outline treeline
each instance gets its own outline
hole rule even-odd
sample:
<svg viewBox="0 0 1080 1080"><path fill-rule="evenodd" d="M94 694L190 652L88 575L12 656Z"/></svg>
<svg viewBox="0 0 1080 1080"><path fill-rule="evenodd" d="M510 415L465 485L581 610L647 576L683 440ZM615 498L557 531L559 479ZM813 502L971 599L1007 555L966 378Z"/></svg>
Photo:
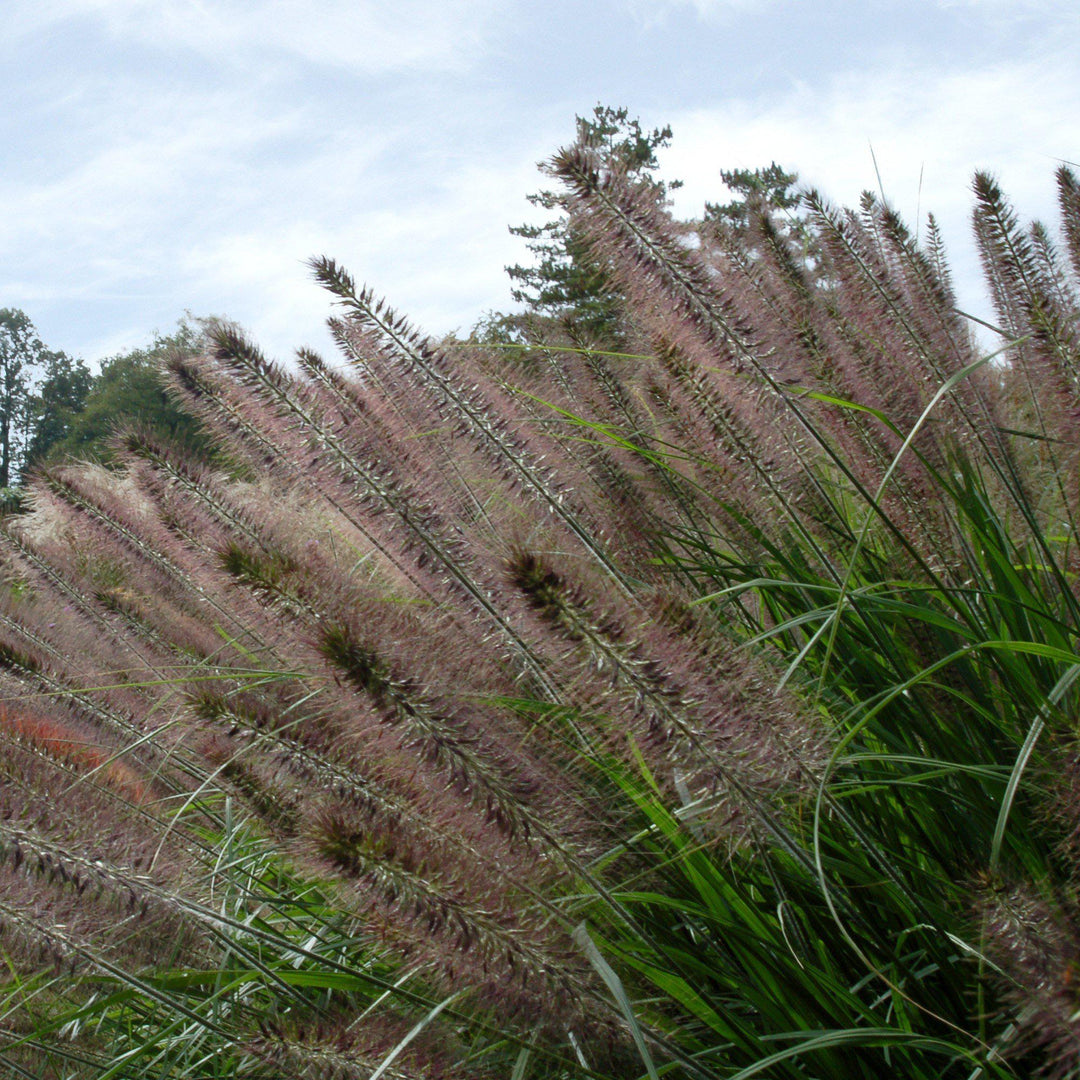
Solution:
<svg viewBox="0 0 1080 1080"><path fill-rule="evenodd" d="M20 309L0 308L0 485L10 506L18 503L20 489L33 469L72 458L107 463L112 459L111 438L118 428L135 423L183 445L193 452L206 452L206 441L196 420L176 406L166 393L160 375L163 361L171 355L196 353L201 345L202 330L197 320L182 320L175 331L165 334L157 333L148 345L120 353L103 360L96 375L82 358L75 358L44 345L30 317Z"/></svg>

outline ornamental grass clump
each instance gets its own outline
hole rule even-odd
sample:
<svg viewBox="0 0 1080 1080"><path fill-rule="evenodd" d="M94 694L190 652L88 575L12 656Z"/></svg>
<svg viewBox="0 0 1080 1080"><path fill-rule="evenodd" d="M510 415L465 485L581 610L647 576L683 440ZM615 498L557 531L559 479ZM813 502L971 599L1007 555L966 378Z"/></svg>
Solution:
<svg viewBox="0 0 1080 1080"><path fill-rule="evenodd" d="M218 440L217 467L138 428L116 434L116 469L68 463L31 480L28 513L4 522L0 646L4 989L1 1060L18 1076L604 1077L992 1077L1078 1074L1076 838L1077 574L1075 421L1080 369L1080 202L1072 173L1060 170L1064 256L1045 227L1022 228L990 177L976 178L976 232L1001 326L990 349L957 310L936 225L920 244L890 207L869 196L848 212L809 192L794 224L761 201L743 229L673 221L657 189L581 143L553 158L579 238L626 304L621 352L554 322L528 340L431 342L328 258L311 264L337 306L330 324L344 367L302 350L290 366L269 362L235 325L210 324L202 351L171 358L169 390Z"/></svg>

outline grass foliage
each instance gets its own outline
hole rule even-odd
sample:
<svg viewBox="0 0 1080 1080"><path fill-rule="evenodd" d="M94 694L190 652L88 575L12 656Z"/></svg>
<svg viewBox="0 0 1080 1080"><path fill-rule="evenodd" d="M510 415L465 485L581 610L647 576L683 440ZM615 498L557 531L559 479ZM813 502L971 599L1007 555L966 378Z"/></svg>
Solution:
<svg viewBox="0 0 1080 1080"><path fill-rule="evenodd" d="M13 1077L562 1077L977 1078L1080 1074L1077 742L1079 595L1080 187L1061 169L1062 248L1040 224L1023 229L990 176L976 178L975 228L1000 324L989 349L957 311L933 220L921 244L873 197L847 212L808 192L795 226L761 203L739 229L672 222L657 193L580 144L553 158L580 236L627 306L620 353L552 320L541 337L434 345L327 259L312 266L339 306L331 325L348 368L303 351L291 370L267 362L234 326L211 327L209 352L170 359L171 392L216 432L232 470L216 471L138 429L117 435L118 472L68 464L34 479L29 513L7 520L2 537L8 586L0 603L2 996L0 1061Z"/></svg>

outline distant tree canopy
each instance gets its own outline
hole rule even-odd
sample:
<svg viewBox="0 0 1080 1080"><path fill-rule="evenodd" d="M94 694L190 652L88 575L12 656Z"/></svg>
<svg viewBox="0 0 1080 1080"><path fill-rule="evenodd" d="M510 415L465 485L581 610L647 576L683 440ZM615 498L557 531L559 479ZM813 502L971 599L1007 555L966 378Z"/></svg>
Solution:
<svg viewBox="0 0 1080 1080"><path fill-rule="evenodd" d="M182 320L172 334L157 334L149 345L107 358L96 377L84 361L44 346L30 318L20 309L0 308L0 492L0 506L10 509L18 505L16 486L24 482L32 470L70 457L109 464L113 455L109 443L117 429L137 424L203 458L213 456L201 425L190 414L181 410L165 392L160 370L163 359L173 351L194 352L201 346L202 332L197 320Z"/></svg>
<svg viewBox="0 0 1080 1080"><path fill-rule="evenodd" d="M509 232L524 239L535 260L532 264L508 266L513 300L526 306L525 316L492 314L475 329L479 339L521 338L523 325L555 319L574 336L618 346L622 341L621 299L610 285L607 268L599 265L569 220L565 194L544 190L526 196L530 204L561 214L545 224L512 226ZM798 176L773 162L766 168L723 170L720 177L733 198L725 203L706 203L698 226L749 249L754 245L747 240L755 213L763 210L779 218L781 233L800 247L805 257L813 253L803 218L797 213L802 198L797 189ZM670 192L680 187L682 181L660 179L657 152L669 146L673 133L669 124L649 130L643 128L639 119L631 119L627 108L596 105L590 117L576 117L576 143L598 150L605 165L629 175L654 191L658 203L665 203Z"/></svg>
<svg viewBox="0 0 1080 1080"><path fill-rule="evenodd" d="M769 166L749 169L721 170L721 179L734 198L724 203L706 202L700 228L720 241L723 246L742 252L744 257L754 258L760 255L763 245L779 244L785 247L808 281L822 283L820 239L811 225L798 184L798 175L773 162Z"/></svg>
<svg viewBox="0 0 1080 1080"><path fill-rule="evenodd" d="M83 374L89 375L81 361L73 361L62 352L49 350L41 340L33 323L27 314L20 309L4 308L0 310L0 489L6 489L16 481L28 456L34 449L34 437L42 419L52 428L61 423L59 409L45 404L47 395L54 390L65 402L76 402L82 390Z"/></svg>
<svg viewBox="0 0 1080 1080"><path fill-rule="evenodd" d="M177 406L165 391L161 375L161 363L172 351L195 352L201 345L201 330L197 324L183 319L173 333L156 335L149 345L118 354L103 361L99 375L93 379L81 407L68 415L61 431L59 424L41 433L33 464L43 464L69 457L94 460L108 465L113 456L109 443L114 433L125 425L137 424L201 457L210 456L207 438L197 420ZM59 437L50 437L55 430Z"/></svg>
<svg viewBox="0 0 1080 1080"><path fill-rule="evenodd" d="M748 169L722 170L720 176L726 188L736 197L727 203L706 202L704 220L723 223L737 230L745 230L749 222L751 208L755 203L762 204L779 211L794 212L801 202L801 197L796 188L798 177L796 173L786 171L773 161L768 167Z"/></svg>
<svg viewBox="0 0 1080 1080"><path fill-rule="evenodd" d="M23 475L43 460L51 448L68 436L75 419L85 407L93 382L93 374L82 359L73 359L61 352L50 354L45 367L44 378L31 400L30 434L22 469Z"/></svg>

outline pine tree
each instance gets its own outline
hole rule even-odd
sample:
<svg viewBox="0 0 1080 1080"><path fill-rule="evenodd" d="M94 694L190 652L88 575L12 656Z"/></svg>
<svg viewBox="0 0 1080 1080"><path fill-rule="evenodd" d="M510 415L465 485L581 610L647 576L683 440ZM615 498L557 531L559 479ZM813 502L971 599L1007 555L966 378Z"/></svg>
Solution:
<svg viewBox="0 0 1080 1080"><path fill-rule="evenodd" d="M618 334L618 300L608 283L605 268L596 262L566 215L566 195L547 189L527 196L529 203L547 211L559 211L559 216L542 225L522 225L509 228L512 234L523 238L537 262L529 266L519 264L506 268L515 285L511 293L515 301L526 305L531 313L559 318L574 325L578 331L603 340ZM597 104L590 117L576 117L576 142L599 153L607 164L645 182L661 204L669 192L681 186L681 181L666 181L659 178L657 151L668 147L673 133L669 125L651 130L643 129L638 118L631 119L625 107L616 108Z"/></svg>

